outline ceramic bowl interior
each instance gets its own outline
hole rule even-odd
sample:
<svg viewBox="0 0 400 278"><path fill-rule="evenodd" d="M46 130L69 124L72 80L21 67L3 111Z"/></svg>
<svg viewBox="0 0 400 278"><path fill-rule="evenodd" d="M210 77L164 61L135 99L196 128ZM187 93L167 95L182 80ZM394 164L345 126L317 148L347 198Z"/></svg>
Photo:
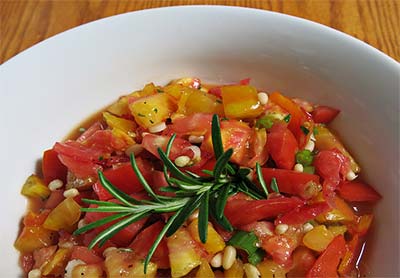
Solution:
<svg viewBox="0 0 400 278"><path fill-rule="evenodd" d="M349 36L318 24L281 14L243 8L200 6L187 6L142 11L116 16L81 26L49 39L18 55L0 67L2 109L0 118L3 131L1 138L2 200L1 205L2 214L0 248L5 255L0 262L2 273L10 277L17 277L20 271L17 265L18 255L12 245L17 235L19 222L25 210L26 201L19 193L25 178L36 170L36 163L45 149L49 148L83 120L121 95L142 87L148 82L164 84L170 79L186 76L196 76L208 82L233 82L251 76L253 85L269 92L280 91L285 94L340 108L342 112L335 121L334 128L340 132L344 142L362 166L364 178L385 196L375 209L376 216L372 233L367 242L363 266L371 276L394 276L398 275L399 213L398 202L399 168L399 64L373 48Z"/></svg>

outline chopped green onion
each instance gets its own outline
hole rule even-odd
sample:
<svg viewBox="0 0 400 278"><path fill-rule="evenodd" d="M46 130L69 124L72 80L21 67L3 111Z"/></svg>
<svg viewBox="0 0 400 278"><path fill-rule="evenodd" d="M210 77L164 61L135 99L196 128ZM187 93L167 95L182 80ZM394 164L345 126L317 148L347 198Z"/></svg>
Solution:
<svg viewBox="0 0 400 278"><path fill-rule="evenodd" d="M289 114L287 115L282 119L287 123L289 123L289 122L291 118L291 114Z"/></svg>
<svg viewBox="0 0 400 278"><path fill-rule="evenodd" d="M312 163L314 158L313 153L309 150L302 150L297 152L295 158L296 158L296 162L301 164L304 166L310 166Z"/></svg>
<svg viewBox="0 0 400 278"><path fill-rule="evenodd" d="M263 249L258 248L257 245L259 241L256 235L252 232L238 231L237 233L232 236L228 243L236 248L244 250L248 255L248 261L253 264L255 265L262 261L266 253L261 250Z"/></svg>
<svg viewBox="0 0 400 278"><path fill-rule="evenodd" d="M315 167L313 166L305 166L304 168L303 166L303 171L304 173L313 174L315 173Z"/></svg>

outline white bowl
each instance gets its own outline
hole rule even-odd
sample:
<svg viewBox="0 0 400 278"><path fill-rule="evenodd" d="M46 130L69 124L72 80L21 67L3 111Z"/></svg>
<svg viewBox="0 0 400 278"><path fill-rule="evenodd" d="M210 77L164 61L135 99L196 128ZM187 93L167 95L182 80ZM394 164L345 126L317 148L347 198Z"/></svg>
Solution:
<svg viewBox="0 0 400 278"><path fill-rule="evenodd" d="M119 15L84 25L53 37L25 51L2 65L0 69L1 93L1 147L2 195L1 210L2 214L0 246L3 256L0 263L3 277L17 277L21 272L17 264L18 253L12 247L18 231L18 223L25 210L26 201L19 193L25 178L34 171L44 149L49 148L90 115L123 94L139 88L151 81L162 84L171 79L184 76L197 76L206 81L227 82L251 77L254 85L269 91L278 90L286 94L341 108L342 112L334 124L362 166L365 177L385 198L377 205L373 232L368 241L365 261L372 276L398 276L399 192L399 64L384 54L364 43L337 31L309 21L281 14L251 9L216 6L187 6L148 10Z"/></svg>

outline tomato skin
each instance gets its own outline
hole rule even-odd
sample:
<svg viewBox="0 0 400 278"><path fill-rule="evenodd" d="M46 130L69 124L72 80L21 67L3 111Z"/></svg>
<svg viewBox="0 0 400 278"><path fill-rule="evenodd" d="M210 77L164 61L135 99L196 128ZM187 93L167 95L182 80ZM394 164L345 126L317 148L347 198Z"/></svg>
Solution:
<svg viewBox="0 0 400 278"><path fill-rule="evenodd" d="M339 266L338 271L341 276L345 276L347 274L351 272L351 270L355 269L356 265L356 260L357 260L360 249L360 242L358 234L355 234L351 240L346 244L346 251L341 262Z"/></svg>
<svg viewBox="0 0 400 278"><path fill-rule="evenodd" d="M295 209L288 212L279 217L275 220L275 225L282 224L295 225L299 224L303 224L308 221L313 219L317 216L322 213L324 213L330 210L330 206L325 202L321 202L319 203L311 204L296 208Z"/></svg>
<svg viewBox="0 0 400 278"><path fill-rule="evenodd" d="M378 192L373 189L370 185L359 182L351 181L344 181L339 184L337 191L340 196L347 201L354 202L375 202L381 199L382 197Z"/></svg>
<svg viewBox="0 0 400 278"><path fill-rule="evenodd" d="M282 213L284 213L304 204L303 201L296 197L286 198L288 197L278 197L278 198L258 200L247 200L230 198L227 202L224 213L225 215L233 226L240 226L264 219L275 217Z"/></svg>
<svg viewBox="0 0 400 278"><path fill-rule="evenodd" d="M20 259L19 263L24 272L27 273L31 270L33 269L34 261L32 253L28 253L21 256L20 255Z"/></svg>
<svg viewBox="0 0 400 278"><path fill-rule="evenodd" d="M72 246L71 260L74 259L78 259L83 261L87 264L94 264L99 263L103 261L102 257L98 256L94 251L89 249L85 246L74 246L73 248Z"/></svg>
<svg viewBox="0 0 400 278"><path fill-rule="evenodd" d="M304 277L314 264L316 260L314 255L312 251L309 249L303 246L299 246L293 253L293 265L291 269L287 274L287 277L291 277L295 278L300 277Z"/></svg>
<svg viewBox="0 0 400 278"><path fill-rule="evenodd" d="M95 254L101 257L103 256L103 251L109 247L117 247L117 245L111 241L109 240L102 246L100 248L98 244L94 246L91 250L93 250ZM83 235L82 243L86 246L88 246L97 235L98 233L98 231L93 230L85 233Z"/></svg>
<svg viewBox="0 0 400 278"><path fill-rule="evenodd" d="M269 133L267 140L267 146L270 154L272 158L276 164L279 168L292 170L295 163L295 155L298 149L298 145L296 139L293 134L285 125L281 124L274 124Z"/></svg>
<svg viewBox="0 0 400 278"><path fill-rule="evenodd" d="M50 150L46 150L43 154L42 163L42 168L43 178L46 184L47 184L53 180L58 179L62 180L65 184L66 180L67 172L67 168L63 165L58 157L58 156L57 152L52 149L48 149Z"/></svg>
<svg viewBox="0 0 400 278"><path fill-rule="evenodd" d="M195 135L199 136L204 134L211 130L212 114L202 113L197 113L184 117L175 119L171 126L171 130L175 133L182 135Z"/></svg>
<svg viewBox="0 0 400 278"><path fill-rule="evenodd" d="M346 251L346 245L343 235L338 235L340 236L335 237L322 254L318 257L316 261L312 267L308 272L306 276L307 278L318 277L338 277L337 270L340 261L343 257Z"/></svg>
<svg viewBox="0 0 400 278"><path fill-rule="evenodd" d="M281 192L289 194L298 196L304 199L309 199L314 196L317 191L317 187L320 181L319 176L307 173L297 172L290 170L271 168L262 168L262 174L267 185L271 184L272 178L275 178Z"/></svg>
<svg viewBox="0 0 400 278"><path fill-rule="evenodd" d="M119 189L128 194L136 193L142 191L143 188L140 182L132 168L129 162L117 168L105 170L103 173L106 178L115 186ZM137 165L141 173L142 173L146 180L151 180L152 171L151 164L147 161L140 158L136 158ZM107 200L112 198L111 194L101 185L99 181L93 185L93 189L96 193L100 201L101 200Z"/></svg>
<svg viewBox="0 0 400 278"><path fill-rule="evenodd" d="M161 222L156 222L140 232L129 246L135 254L139 259L145 259L150 249L156 238L165 225ZM168 250L167 243L165 238L163 238L157 248L151 260L157 264L158 268L164 269L168 269L170 267L168 255Z"/></svg>
<svg viewBox="0 0 400 278"><path fill-rule="evenodd" d="M336 117L340 112L340 110L327 106L316 106L312 112L312 116L315 123L322 123L326 124L329 123L336 118Z"/></svg>
<svg viewBox="0 0 400 278"><path fill-rule="evenodd" d="M158 152L158 148L161 148L165 153L167 145L170 138L169 136L163 136L151 134L144 134L142 141L142 147L151 153L158 158L160 158ZM186 155L193 158L193 152L188 147L192 146L190 142L178 137L173 141L170 152L169 157L173 162L178 156Z"/></svg>

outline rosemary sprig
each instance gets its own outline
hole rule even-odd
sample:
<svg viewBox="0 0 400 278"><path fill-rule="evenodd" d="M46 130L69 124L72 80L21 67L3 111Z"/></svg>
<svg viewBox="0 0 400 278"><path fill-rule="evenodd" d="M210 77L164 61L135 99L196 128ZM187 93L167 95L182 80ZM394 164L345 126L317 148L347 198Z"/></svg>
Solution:
<svg viewBox="0 0 400 278"><path fill-rule="evenodd" d="M169 153L176 135L170 138L165 152L159 147L157 151L163 164L163 172L169 185L160 189L164 192L172 192L176 195L172 197L161 196L155 193L140 171L136 163L135 156L131 155L131 165L138 179L151 200L138 200L123 192L109 182L102 172L98 173L100 183L118 202L83 199L86 203L96 205L96 207L82 208L83 212L105 212L113 214L77 229L74 234L81 234L103 225L113 223L95 237L89 245L89 249L97 244L102 245L119 231L131 224L150 215L168 212L172 214L150 249L144 261L144 273L146 273L148 264L157 247L164 236L171 236L181 227L195 210L199 209L198 231L200 240L204 243L207 239L208 221L211 217L226 230L230 231L234 229L224 214L224 209L229 196L238 192L242 192L256 199L265 198L258 187L247 178L250 169L241 168L229 162L234 152L232 148L224 151L222 140L219 117L214 115L212 121L212 140L215 156L217 161L213 171L204 171L208 176L202 177L190 172L183 172L169 159ZM266 196L267 194L265 184L260 180ZM258 177L260 178L260 172L258 168Z"/></svg>

